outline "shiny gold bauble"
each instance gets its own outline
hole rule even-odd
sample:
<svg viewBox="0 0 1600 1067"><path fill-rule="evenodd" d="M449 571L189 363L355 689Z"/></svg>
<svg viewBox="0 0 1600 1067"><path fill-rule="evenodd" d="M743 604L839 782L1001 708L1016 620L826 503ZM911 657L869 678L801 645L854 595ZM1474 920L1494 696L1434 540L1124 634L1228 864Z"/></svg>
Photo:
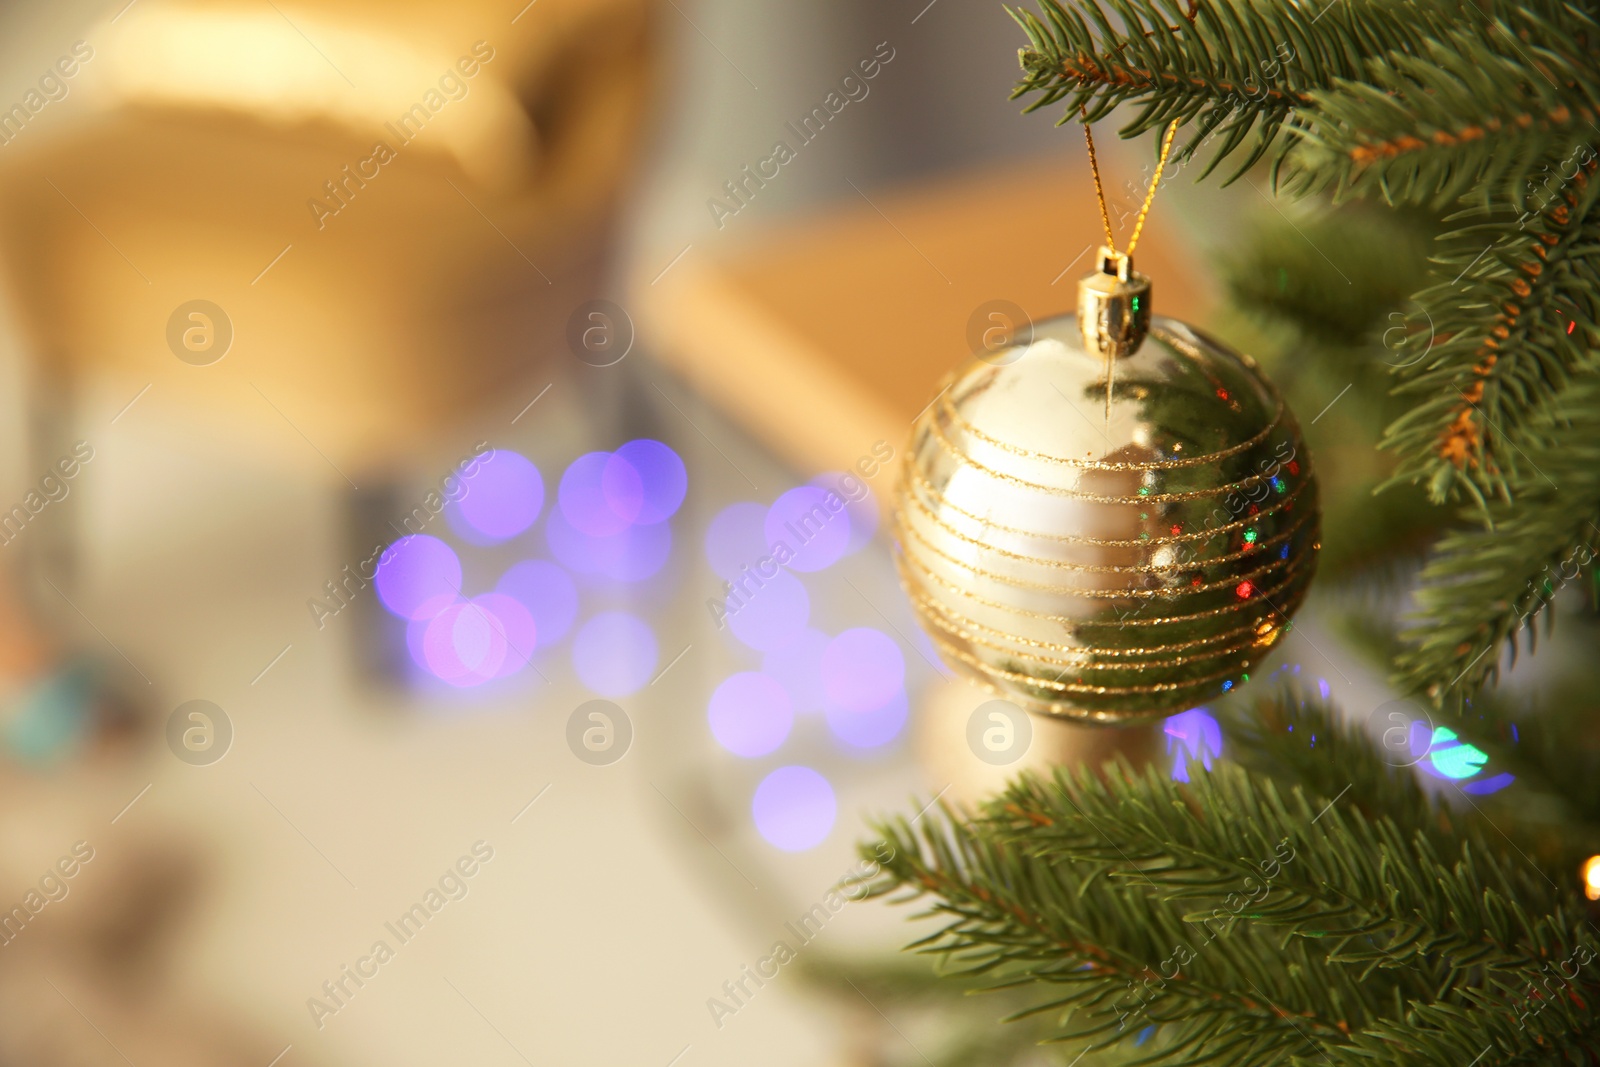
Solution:
<svg viewBox="0 0 1600 1067"><path fill-rule="evenodd" d="M920 620L948 664L1031 711L1102 723L1130 722L1175 713L1240 685L1282 635L1308 590L1319 546L1318 490L1296 421L1253 361L1181 322L1148 315L1148 280L1131 303L1127 343L1109 343L1073 315L1037 323L1016 343L986 353L954 373L914 424L895 503L896 562Z"/></svg>

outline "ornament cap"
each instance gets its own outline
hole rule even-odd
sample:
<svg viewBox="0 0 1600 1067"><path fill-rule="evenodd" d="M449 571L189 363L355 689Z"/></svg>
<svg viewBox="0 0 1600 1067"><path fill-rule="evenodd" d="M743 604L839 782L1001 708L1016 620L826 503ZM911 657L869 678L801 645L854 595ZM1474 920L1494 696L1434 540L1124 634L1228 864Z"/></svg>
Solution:
<svg viewBox="0 0 1600 1067"><path fill-rule="evenodd" d="M1103 246L1098 251L1098 268L1079 281L1078 318L1086 349L1108 361L1125 358L1137 352L1148 334L1151 318L1151 283L1149 278L1133 270L1131 256Z"/></svg>

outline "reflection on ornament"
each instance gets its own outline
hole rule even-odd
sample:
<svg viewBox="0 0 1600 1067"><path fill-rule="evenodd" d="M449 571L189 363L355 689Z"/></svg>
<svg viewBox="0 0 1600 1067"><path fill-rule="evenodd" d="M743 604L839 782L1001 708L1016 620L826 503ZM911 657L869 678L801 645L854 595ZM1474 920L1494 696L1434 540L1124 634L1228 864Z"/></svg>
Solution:
<svg viewBox="0 0 1600 1067"><path fill-rule="evenodd" d="M1151 719L1193 707L1235 686L1279 639L1308 590L1319 545L1318 490L1295 419L1252 361L1179 321L1149 316L1149 281L1132 272L1126 257L1102 249L1101 269L1080 288L1080 314L1036 323L1030 342L974 359L953 375L914 424L898 490L895 524L897 566L920 619L947 663L1032 711L1103 723Z"/></svg>

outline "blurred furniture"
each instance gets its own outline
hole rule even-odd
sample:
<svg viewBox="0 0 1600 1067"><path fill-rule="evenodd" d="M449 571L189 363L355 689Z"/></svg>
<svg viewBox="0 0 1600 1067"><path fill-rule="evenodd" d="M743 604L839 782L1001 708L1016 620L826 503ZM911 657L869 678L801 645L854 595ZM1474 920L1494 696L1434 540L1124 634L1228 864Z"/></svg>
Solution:
<svg viewBox="0 0 1600 1067"><path fill-rule="evenodd" d="M601 285L615 208L638 143L654 73L650 0L542 0L525 8L489 2L225 2L181 4L142 0L60 47L75 68L63 97L30 116L0 152L0 257L31 343L50 371L91 367L119 374L131 385L186 391L219 428L284 446L285 418L343 471L394 452L561 349L566 318ZM168 320L179 306L197 298L214 302L232 322L232 349L214 366L192 367L168 350Z"/></svg>
<svg viewBox="0 0 1600 1067"><path fill-rule="evenodd" d="M849 468L881 438L900 451L913 419L934 396L940 378L970 356L969 334L975 315L989 328L989 302L1008 301L1034 320L1075 311L1077 279L1088 271L1103 235L1086 167L1012 167L955 178L924 188L849 198L831 212L770 228L715 252L697 245L656 281L643 277L634 288L641 329L660 354L728 415L804 472ZM1152 278L1156 313L1201 321L1213 296L1196 252L1175 241L1158 208L1139 245L1138 268Z"/></svg>
<svg viewBox="0 0 1600 1067"><path fill-rule="evenodd" d="M156 806L182 772L149 730L171 691L221 688L205 674L235 654L239 630L280 633L269 611L299 612L303 593L338 566L315 556L319 514L304 499L261 522L286 483L334 485L427 452L508 384L573 363L563 342L568 315L603 286L615 213L640 139L655 57L650 0L542 0L526 7L481 1L137 3L116 8L43 67L40 88L0 115L0 267L34 379L27 407L48 435L100 445L101 504L144 499L143 526L102 522L123 549L112 588L80 592L57 572L51 612L90 636L95 654L150 668L137 692L143 735L92 739L85 749L45 769L6 765L0 836L0 891L11 908L75 839L98 849L76 884L9 941L0 968L0 1063L47 1067L135 1062L212 1067L279 1062L290 1043L243 1020L224 989L195 994L173 964L209 901L220 848L196 841ZM33 578L66 534L40 526L10 552L9 578ZM214 305L198 354L173 343L175 312L197 299ZM147 413L169 464L129 448L130 422ZM322 700L321 729L343 709L324 675L300 703ZM81 401L88 388L125 399L86 425ZM40 441L25 466L34 481L58 456L56 443ZM186 646L186 615L232 614ZM223 541L250 547L250 562L211 569ZM145 644L162 643L190 665L158 669ZM246 989L259 959L229 962L232 985ZM265 607L247 597L254 577L278 593ZM232 494L204 481L209 459L223 469ZM328 1051L296 1047L292 1063L328 1062ZM182 493L163 497L163 476L188 477ZM10 617L9 581L0 577L0 616ZM147 572L158 593L129 595ZM84 516L87 500L46 517ZM227 673L245 680L260 667L234 664Z"/></svg>

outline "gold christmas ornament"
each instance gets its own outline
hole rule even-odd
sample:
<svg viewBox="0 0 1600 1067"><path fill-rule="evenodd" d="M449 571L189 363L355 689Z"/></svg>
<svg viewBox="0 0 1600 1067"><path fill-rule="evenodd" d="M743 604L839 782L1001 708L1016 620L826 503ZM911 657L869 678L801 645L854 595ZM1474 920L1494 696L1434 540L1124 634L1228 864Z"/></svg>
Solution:
<svg viewBox="0 0 1600 1067"><path fill-rule="evenodd" d="M1105 247L1096 270L1080 282L1078 313L1041 322L1013 345L981 354L952 375L913 426L896 496L896 566L921 622L948 664L1031 711L1100 723L1134 722L1184 710L1238 685L1282 635L1308 589L1320 545L1317 487L1295 418L1252 360L1179 321L1151 315L1151 281L1133 271L1131 257Z"/></svg>

